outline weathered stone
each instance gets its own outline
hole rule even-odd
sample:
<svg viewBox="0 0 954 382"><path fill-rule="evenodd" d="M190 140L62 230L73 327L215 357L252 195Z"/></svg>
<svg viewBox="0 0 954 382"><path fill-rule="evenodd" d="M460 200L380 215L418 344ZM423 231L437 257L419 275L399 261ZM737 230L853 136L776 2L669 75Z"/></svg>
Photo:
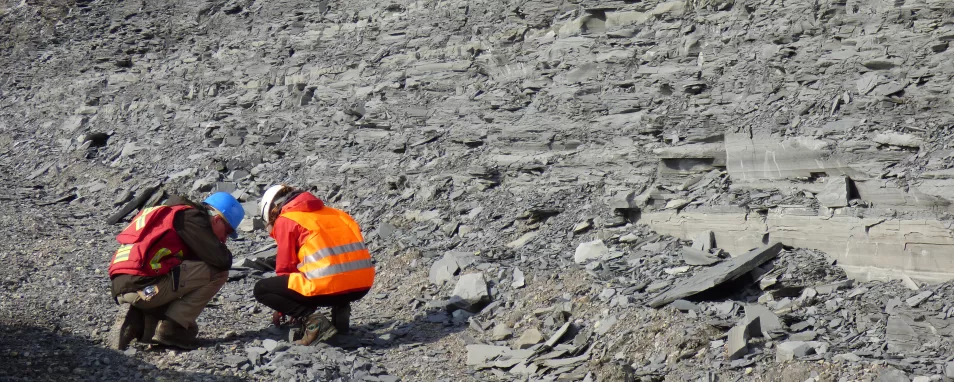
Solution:
<svg viewBox="0 0 954 382"><path fill-rule="evenodd" d="M945 225L936 220L914 219L893 219L844 216L805 216L771 213L761 219L749 219L744 212L718 213L696 212L664 212L643 213L640 220L658 233L688 238L687 233L709 228L715 232L720 247L732 253L739 253L760 245L766 236L795 248L817 249L829 255L851 278L886 280L913 277L920 281L943 282L954 276L954 270L945 270L929 264L944 264L954 252L954 240ZM918 262L906 261L913 256L919 258ZM870 256L855 256L865 252Z"/></svg>
<svg viewBox="0 0 954 382"><path fill-rule="evenodd" d="M540 233L536 231L532 231L534 232L529 232L524 234L517 239L507 244L507 247L516 249L524 246L534 239Z"/></svg>
<svg viewBox="0 0 954 382"><path fill-rule="evenodd" d="M756 267L778 255L782 246L779 242L769 246L753 250L747 253L720 263L680 282L667 291L650 301L650 306L657 308L681 298L688 297L712 288L726 281L732 280L750 271Z"/></svg>
<svg viewBox="0 0 954 382"><path fill-rule="evenodd" d="M532 328L523 332L519 338L515 341L514 346L517 349L525 349L533 346L540 343L544 340L542 333L536 328Z"/></svg>
<svg viewBox="0 0 954 382"><path fill-rule="evenodd" d="M683 312L692 311L701 311L701 309L698 305L688 301L680 299L672 302L671 306L676 309Z"/></svg>
<svg viewBox="0 0 954 382"><path fill-rule="evenodd" d="M589 261L602 259L609 254L609 248L604 244L602 240L596 240L594 241L581 243L577 248L574 255L574 261L578 264L582 264Z"/></svg>
<svg viewBox="0 0 954 382"><path fill-rule="evenodd" d="M783 324L777 315L766 307L758 304L744 304L745 314L745 320L750 321L759 320L759 325L754 328L755 332L767 338L774 338L778 336L778 332L783 328Z"/></svg>
<svg viewBox="0 0 954 382"><path fill-rule="evenodd" d="M923 139L920 138L911 134L905 134L893 132L884 132L876 135L873 139L875 142L886 145L914 148L920 148L923 144Z"/></svg>
<svg viewBox="0 0 954 382"><path fill-rule="evenodd" d="M617 316L610 316L596 323L596 333L600 335L604 335L609 332L609 331L618 321Z"/></svg>
<svg viewBox="0 0 954 382"><path fill-rule="evenodd" d="M835 292L835 291L840 290L851 288L854 280L849 279L829 284L815 286L814 288L818 294L823 295L828 295Z"/></svg>
<svg viewBox="0 0 954 382"><path fill-rule="evenodd" d="M568 331L571 326L571 322L565 322L561 327L556 330L550 338L546 341L546 345L551 348L561 341Z"/></svg>
<svg viewBox="0 0 954 382"><path fill-rule="evenodd" d="M505 346L500 346L476 344L466 345L467 355L466 364L470 366L482 365L483 364L507 353L510 349Z"/></svg>
<svg viewBox="0 0 954 382"><path fill-rule="evenodd" d="M692 237L692 248L701 251L705 252L710 249L715 247L715 240L714 233L710 230L706 230L697 234Z"/></svg>
<svg viewBox="0 0 954 382"><path fill-rule="evenodd" d="M888 368L888 369L881 371L877 377L876 382L911 382L910 378L902 371L892 368Z"/></svg>
<svg viewBox="0 0 954 382"><path fill-rule="evenodd" d="M808 343L801 341L787 341L777 345L776 351L776 361L781 362L794 360L795 358L802 357L813 354L814 350Z"/></svg>
<svg viewBox="0 0 954 382"><path fill-rule="evenodd" d="M859 356L855 354L851 353L846 353L842 354L836 355L832 359L837 362L839 361L844 362L853 362L851 363L861 362L862 358Z"/></svg>
<svg viewBox="0 0 954 382"><path fill-rule="evenodd" d="M848 206L848 196L849 192L848 185L848 179L844 176L838 176L828 179L824 188L816 197L821 206L829 208L843 207Z"/></svg>
<svg viewBox="0 0 954 382"><path fill-rule="evenodd" d="M459 270L460 269L456 260L446 255L431 265L429 276L429 280L432 284L441 285L452 280Z"/></svg>
<svg viewBox="0 0 954 382"><path fill-rule="evenodd" d="M753 321L745 320L732 328L727 335L727 342L725 343L726 359L731 360L739 359L748 353L748 339L750 339L752 332L756 330L759 324L757 316Z"/></svg>
<svg viewBox="0 0 954 382"><path fill-rule="evenodd" d="M492 300L488 290L487 282L485 281L483 273L472 273L461 276L452 293L449 308L454 307L466 310L472 313L478 312Z"/></svg>
<svg viewBox="0 0 954 382"><path fill-rule="evenodd" d="M523 272L518 268L514 268L513 273L513 279L511 283L511 287L516 288L521 288L525 286L525 276Z"/></svg>
<svg viewBox="0 0 954 382"><path fill-rule="evenodd" d="M913 308L918 306L932 296L934 292L932 291L926 291L919 294L909 298L905 301L908 306Z"/></svg>
<svg viewBox="0 0 954 382"><path fill-rule="evenodd" d="M707 252L690 247L683 247L681 251L683 260L687 264L701 266L710 265L721 261L720 258Z"/></svg>
<svg viewBox="0 0 954 382"><path fill-rule="evenodd" d="M511 338L513 333L512 329L505 325L498 324L494 328L491 335L492 340L496 341L500 341L505 340Z"/></svg>
<svg viewBox="0 0 954 382"><path fill-rule="evenodd" d="M263 347L266 351L271 352L275 351L278 348L279 344L278 342L272 339L267 339L263 340Z"/></svg>

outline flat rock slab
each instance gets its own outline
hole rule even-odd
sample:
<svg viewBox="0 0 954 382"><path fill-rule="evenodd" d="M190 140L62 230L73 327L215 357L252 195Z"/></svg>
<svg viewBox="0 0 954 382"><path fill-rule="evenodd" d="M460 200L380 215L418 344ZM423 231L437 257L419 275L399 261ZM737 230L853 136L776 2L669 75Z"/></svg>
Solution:
<svg viewBox="0 0 954 382"><path fill-rule="evenodd" d="M466 345L467 355L466 364L471 366L483 364L495 358L508 353L510 350L508 347L504 346L484 345L480 344Z"/></svg>
<svg viewBox="0 0 954 382"><path fill-rule="evenodd" d="M734 258L730 259L710 268L704 270L682 281L670 289L655 298L648 304L652 307L658 308L678 299L685 298L710 289L720 284L734 279L750 271L756 267L777 256L782 248L782 244L777 242L769 246L753 250Z"/></svg>
<svg viewBox="0 0 954 382"><path fill-rule="evenodd" d="M686 264L699 266L710 265L722 261L719 257L702 250L691 247L682 247L682 258Z"/></svg>

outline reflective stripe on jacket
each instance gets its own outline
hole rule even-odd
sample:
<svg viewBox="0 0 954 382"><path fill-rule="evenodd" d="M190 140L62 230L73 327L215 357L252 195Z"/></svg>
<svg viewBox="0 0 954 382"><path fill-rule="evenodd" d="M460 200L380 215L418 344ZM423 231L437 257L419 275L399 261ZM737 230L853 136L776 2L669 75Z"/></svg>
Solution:
<svg viewBox="0 0 954 382"><path fill-rule="evenodd" d="M288 288L305 296L328 295L338 294L370 289L374 282L375 269L369 252L364 244L359 225L345 212L327 206L313 211L285 211L280 216L295 222L309 232L298 250L298 272L289 274Z"/></svg>
<svg viewBox="0 0 954 382"><path fill-rule="evenodd" d="M187 206L158 206L143 209L115 239L122 245L113 255L108 271L110 277L122 274L150 277L164 275L180 264L187 248L175 230L173 222L176 213L191 208Z"/></svg>

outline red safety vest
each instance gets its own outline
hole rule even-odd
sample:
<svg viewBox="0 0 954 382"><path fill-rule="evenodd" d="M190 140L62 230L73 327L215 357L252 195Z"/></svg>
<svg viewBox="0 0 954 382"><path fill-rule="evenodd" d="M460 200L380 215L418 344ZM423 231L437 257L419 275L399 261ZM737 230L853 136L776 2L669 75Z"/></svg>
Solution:
<svg viewBox="0 0 954 382"><path fill-rule="evenodd" d="M288 288L306 296L329 295L367 290L372 287L375 275L375 269L369 252L364 244L359 225L345 212L327 206L315 211L299 211L283 212L281 216L292 220L308 231L307 237L298 252L298 272L289 274Z"/></svg>
<svg viewBox="0 0 954 382"><path fill-rule="evenodd" d="M111 277L122 274L151 277L164 275L180 264L187 247L176 232L173 225L173 221L176 213L192 207L181 205L176 206L157 206L143 209L132 221L115 239L122 245L114 254L108 272Z"/></svg>

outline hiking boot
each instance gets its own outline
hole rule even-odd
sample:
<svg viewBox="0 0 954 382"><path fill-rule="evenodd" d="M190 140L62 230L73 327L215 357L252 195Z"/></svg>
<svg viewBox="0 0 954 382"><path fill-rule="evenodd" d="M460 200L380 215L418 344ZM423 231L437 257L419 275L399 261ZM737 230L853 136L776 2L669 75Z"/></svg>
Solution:
<svg viewBox="0 0 954 382"><path fill-rule="evenodd" d="M119 350L125 350L133 339L141 338L144 328L144 317L143 312L129 304L127 308L122 305L109 334L109 344L112 349Z"/></svg>
<svg viewBox="0 0 954 382"><path fill-rule="evenodd" d="M148 313L144 313L144 328L139 338L139 342L144 343L152 343L160 320L156 317Z"/></svg>
<svg viewBox="0 0 954 382"><path fill-rule="evenodd" d="M333 325L339 333L345 334L349 332L350 320L350 304L346 304L342 305L334 306L331 309L331 321Z"/></svg>
<svg viewBox="0 0 954 382"><path fill-rule="evenodd" d="M324 341L330 338L337 333L337 330L325 316L317 312L310 315L304 325L303 332L303 337L294 344L306 346L316 343Z"/></svg>
<svg viewBox="0 0 954 382"><path fill-rule="evenodd" d="M196 331L191 331L175 322L170 320L161 320L153 340L161 344L168 346L176 347L187 350L192 350L198 348L200 344L198 340Z"/></svg>

